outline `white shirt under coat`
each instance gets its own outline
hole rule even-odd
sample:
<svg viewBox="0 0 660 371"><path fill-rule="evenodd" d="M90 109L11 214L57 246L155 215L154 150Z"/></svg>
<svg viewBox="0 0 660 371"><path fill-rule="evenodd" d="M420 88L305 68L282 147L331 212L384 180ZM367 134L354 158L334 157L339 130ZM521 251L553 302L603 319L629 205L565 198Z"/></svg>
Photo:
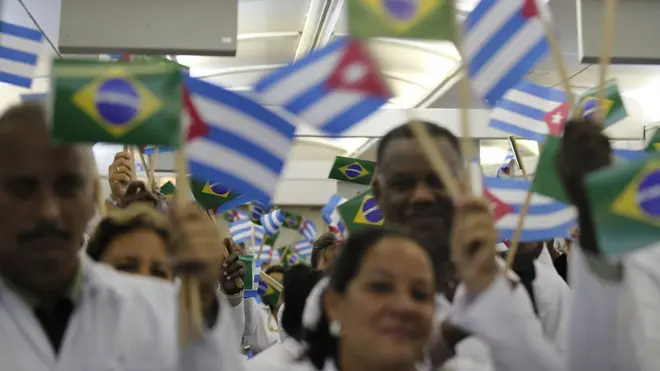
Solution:
<svg viewBox="0 0 660 371"><path fill-rule="evenodd" d="M83 254L81 258L83 279L81 296L69 320L67 329L58 356L54 351L32 309L0 279L0 357L2 370L21 371L98 371L118 370L125 371L191 371L244 370L244 363L239 354L239 344L234 341L237 337L228 312L228 304L220 299L219 317L213 329L206 329L201 340L193 343L185 349L180 349L178 333L178 291L176 285L162 280L125 274L103 265L94 262Z"/></svg>

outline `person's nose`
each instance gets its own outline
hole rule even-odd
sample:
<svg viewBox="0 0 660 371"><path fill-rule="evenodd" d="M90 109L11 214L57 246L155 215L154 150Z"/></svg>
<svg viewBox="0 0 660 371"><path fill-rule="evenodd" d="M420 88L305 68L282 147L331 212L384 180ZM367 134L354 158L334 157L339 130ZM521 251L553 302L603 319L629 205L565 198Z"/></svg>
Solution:
<svg viewBox="0 0 660 371"><path fill-rule="evenodd" d="M413 191L413 193L411 198L411 202L414 203L432 202L434 199L433 191L426 182L419 181L416 185Z"/></svg>
<svg viewBox="0 0 660 371"><path fill-rule="evenodd" d="M40 216L43 220L59 221L61 214L61 206L59 200L52 193L48 192L43 192L38 208Z"/></svg>

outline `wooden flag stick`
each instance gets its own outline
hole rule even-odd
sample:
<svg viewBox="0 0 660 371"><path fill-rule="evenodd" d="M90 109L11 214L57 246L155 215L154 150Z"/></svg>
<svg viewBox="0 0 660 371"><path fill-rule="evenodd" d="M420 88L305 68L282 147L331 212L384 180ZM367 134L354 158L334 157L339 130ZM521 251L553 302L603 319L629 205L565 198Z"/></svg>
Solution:
<svg viewBox="0 0 660 371"><path fill-rule="evenodd" d="M286 254L290 249L290 247L288 244L283 251L281 255L279 260L278 265L282 265L283 260L284 261Z"/></svg>
<svg viewBox="0 0 660 371"><path fill-rule="evenodd" d="M471 90L467 63L463 49L463 27L461 23L457 21L458 16L454 2L450 2L453 11L454 33L454 42L461 58L461 62L462 76L459 81L460 116L462 132L461 135L461 149L464 160L471 161L475 153L473 141L471 134L469 119L469 113L471 97ZM470 190L472 185L471 171L465 171L465 186Z"/></svg>
<svg viewBox="0 0 660 371"><path fill-rule="evenodd" d="M281 283L280 283L269 275L262 271L261 273L260 271L260 278L264 280L267 284L271 286L276 290L280 292L284 291L283 290L283 287Z"/></svg>
<svg viewBox="0 0 660 371"><path fill-rule="evenodd" d="M557 71L560 77L562 86L567 95L568 110L575 115L576 113L574 98L569 79L570 77L560 49L547 14L541 14L541 19L551 51L552 56L555 62ZM533 193L530 188L527 193L523 204L520 211L516 229L513 234L511 243L507 253L505 270L509 270L514 261L518 248L524 224L524 220L528 213ZM538 9L545 10L545 4L540 4L538 0L535 0Z"/></svg>
<svg viewBox="0 0 660 371"><path fill-rule="evenodd" d="M616 11L618 6L618 0L606 0L605 3L604 17L603 42L600 60L599 83L597 93L597 104L598 120L603 126L606 115L604 108L606 97L606 93L607 73L611 59L612 49L612 41L614 32Z"/></svg>
<svg viewBox="0 0 660 371"><path fill-rule="evenodd" d="M182 278L181 290L179 295L185 298L184 302L179 302L180 307L179 320L180 335L185 335L180 337L181 345L186 346L191 341L201 338L203 330L202 312L201 299L199 295L199 282L193 277L183 276ZM182 140L181 146L177 151L175 155L176 183L176 189L175 204L178 210L183 210L186 206L186 198L190 192L190 188L187 177L187 164L185 156L185 140Z"/></svg>
<svg viewBox="0 0 660 371"><path fill-rule="evenodd" d="M156 185L155 176L155 171L157 164L157 159L159 151L159 147L157 146L156 146L152 155L149 156L149 173L148 177L150 184L150 189L154 190Z"/></svg>
<svg viewBox="0 0 660 371"><path fill-rule="evenodd" d="M528 179L528 174L526 170L526 167L522 159L517 142L516 138L513 136L509 136L508 139L511 148L515 159L518 164L525 179Z"/></svg>
<svg viewBox="0 0 660 371"><path fill-rule="evenodd" d="M258 252L257 257L257 261L259 260L262 254L264 246L265 246L266 238L266 236L264 236L261 241Z"/></svg>
<svg viewBox="0 0 660 371"><path fill-rule="evenodd" d="M140 159L142 165L146 175L147 175L147 181L148 189L151 190L151 188L149 180L149 169L150 169L147 164L147 162L144 155L140 149L138 147L137 149Z"/></svg>

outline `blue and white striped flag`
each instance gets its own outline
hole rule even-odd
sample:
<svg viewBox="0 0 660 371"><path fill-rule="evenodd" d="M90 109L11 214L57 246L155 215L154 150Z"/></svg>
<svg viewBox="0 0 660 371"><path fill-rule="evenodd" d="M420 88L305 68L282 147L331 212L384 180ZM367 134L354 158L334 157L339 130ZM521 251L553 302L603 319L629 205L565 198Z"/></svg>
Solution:
<svg viewBox="0 0 660 371"><path fill-rule="evenodd" d="M299 233L303 235L303 237L309 241L313 241L316 240L317 234L317 229L314 222L311 219L307 218L303 218L299 228Z"/></svg>
<svg viewBox="0 0 660 371"><path fill-rule="evenodd" d="M285 161L294 139L295 126L261 105L245 97L215 85L193 78L188 78L187 83L193 103L202 119L209 128L208 134L191 140L186 147L186 154L189 161L189 171L200 178L219 183L229 188L238 190L248 199L268 203L274 192Z"/></svg>
<svg viewBox="0 0 660 371"><path fill-rule="evenodd" d="M294 243L293 246L298 253L300 255L305 259L307 263L311 263L311 255L313 247L313 246L312 242L306 239L304 239Z"/></svg>
<svg viewBox="0 0 660 371"><path fill-rule="evenodd" d="M465 33L463 45L463 51L468 63L468 73L475 90L488 105L493 106L501 99L505 92L517 84L547 53L550 49L540 17L534 1L528 0L482 0L468 16L465 23Z"/></svg>
<svg viewBox="0 0 660 371"><path fill-rule="evenodd" d="M556 109L566 103L568 95L562 90L542 86L523 80L513 88L507 91L491 112L489 126L516 136L543 143L547 134L559 135L567 117ZM555 124L560 126L556 131L554 128ZM549 114L554 112L555 115L549 118ZM549 126L553 125L553 131Z"/></svg>
<svg viewBox="0 0 660 371"><path fill-rule="evenodd" d="M261 251L261 255L259 255L259 250L260 246L258 244L251 252L254 256L259 258L257 262L258 266L260 266L266 263L270 263L274 264L278 262L280 258L279 251L275 249L270 245L264 245Z"/></svg>
<svg viewBox="0 0 660 371"><path fill-rule="evenodd" d="M335 72L350 43L348 38L337 38L325 47L315 51L294 63L279 69L268 75L255 84L253 90L261 101L267 104L281 107L287 111L301 118L302 121L316 128L331 134L340 134L378 110L387 102L387 98L375 96L366 92L331 88L328 83ZM366 71L365 66L361 64L351 71Z"/></svg>
<svg viewBox="0 0 660 371"><path fill-rule="evenodd" d="M264 228L265 232L268 236L273 236L278 233L285 220L285 215L281 210L277 209L269 213L265 214L261 216L261 223Z"/></svg>
<svg viewBox="0 0 660 371"><path fill-rule="evenodd" d="M338 206L348 200L336 194L332 195L327 204L323 207L321 211L323 219L328 226L330 230L335 236L339 240L344 240L347 236L347 231L345 226L337 209Z"/></svg>
<svg viewBox="0 0 660 371"><path fill-rule="evenodd" d="M525 218L520 241L538 241L567 236L571 228L576 225L576 212L574 207L565 204L546 197L534 194L527 214ZM531 183L530 181L488 177L483 180L487 190L502 203L508 205L512 210L496 219L496 226L500 234L500 239L511 240L517 225L520 211Z"/></svg>
<svg viewBox="0 0 660 371"><path fill-rule="evenodd" d="M43 49L43 34L31 25L29 26L0 21L0 82L27 88L31 88L34 75L37 69L39 56Z"/></svg>
<svg viewBox="0 0 660 371"><path fill-rule="evenodd" d="M245 243L245 245L254 249L255 245L258 248L265 234L262 226L253 223L248 219L244 219L229 223L229 230L233 240L236 244ZM254 246L253 243L253 235L254 237Z"/></svg>

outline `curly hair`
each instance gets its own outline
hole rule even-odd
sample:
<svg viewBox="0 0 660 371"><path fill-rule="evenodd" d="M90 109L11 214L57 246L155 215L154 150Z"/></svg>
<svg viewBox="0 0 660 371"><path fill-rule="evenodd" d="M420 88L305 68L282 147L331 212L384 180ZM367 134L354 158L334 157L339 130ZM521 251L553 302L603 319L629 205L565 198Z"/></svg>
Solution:
<svg viewBox="0 0 660 371"><path fill-rule="evenodd" d="M152 230L160 236L165 241L168 248L168 253L172 253L174 248L174 242L169 230L169 222L165 216L150 205L143 202L129 204L126 208L114 210L106 217L101 220L88 242L86 252L94 261L100 261L103 257L111 241L120 236L129 233L138 229L147 229Z"/></svg>

